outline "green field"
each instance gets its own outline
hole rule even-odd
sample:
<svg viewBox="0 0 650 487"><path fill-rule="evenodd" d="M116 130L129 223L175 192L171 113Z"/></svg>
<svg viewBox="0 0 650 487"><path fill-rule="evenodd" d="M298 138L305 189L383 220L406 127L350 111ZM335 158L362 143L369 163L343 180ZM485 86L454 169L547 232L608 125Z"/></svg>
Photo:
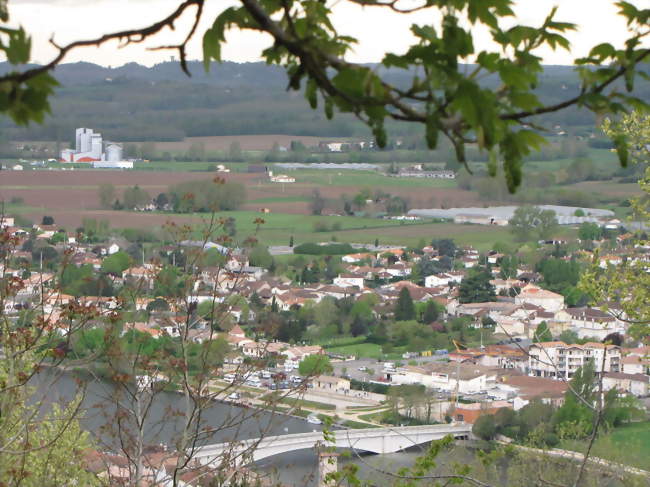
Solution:
<svg viewBox="0 0 650 487"><path fill-rule="evenodd" d="M380 345L371 343L362 343L364 344L359 344L328 348L326 352L340 355L344 355L348 356L353 355L359 358L368 358L381 359L398 360L402 358L402 353L406 350L402 347L394 347L393 352L389 353L383 353Z"/></svg>
<svg viewBox="0 0 650 487"><path fill-rule="evenodd" d="M377 344L367 343L359 344L337 347L328 348L326 352L339 355L354 355L357 357L374 358L378 359L384 355L381 350L381 346Z"/></svg>
<svg viewBox="0 0 650 487"><path fill-rule="evenodd" d="M634 423L622 426L600 436L596 441L591 452L594 456L621 463L630 465L650 471L650 422L645 422L641 423ZM561 448L585 453L587 446L587 441L569 441L565 440L558 446Z"/></svg>
<svg viewBox="0 0 650 487"><path fill-rule="evenodd" d="M407 222L369 218L341 216L318 216L295 214L283 214L279 213L263 214L251 211L235 211L231 212L220 212L218 216L235 218L237 229L236 239L244 239L253 234L264 245L287 245L292 234L296 245L307 242L317 242L330 241L333 237L339 242L373 244L377 238L381 244L394 245L418 245L422 240L427 242L434 238L445 238L451 236L460 244L471 244L480 250L488 250L497 242L511 243L514 239L506 227L478 225L459 225L451 223ZM331 228L335 224L340 225L340 230L330 230L323 232L317 232L313 229L316 223L325 223ZM208 216L202 215L179 215L190 217L193 223L198 224ZM562 229L557 232L562 235L572 233L572 229ZM258 226L253 222L258 218L262 218L265 222Z"/></svg>

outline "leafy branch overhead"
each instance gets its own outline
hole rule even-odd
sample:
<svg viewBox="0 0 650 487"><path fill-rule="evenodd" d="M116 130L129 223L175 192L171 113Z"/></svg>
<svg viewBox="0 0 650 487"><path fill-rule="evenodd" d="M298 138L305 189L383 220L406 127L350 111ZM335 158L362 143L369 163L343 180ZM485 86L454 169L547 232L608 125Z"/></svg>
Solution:
<svg viewBox="0 0 650 487"><path fill-rule="evenodd" d="M239 4L221 11L203 37L203 54L206 70L212 61L222 61L222 48L230 29L264 32L273 38L273 44L260 54L268 63L283 67L288 74L290 90L303 90L310 105L315 109L321 103L327 117L331 119L336 111L353 113L370 127L379 147L387 143L386 120L395 120L419 124L429 147L435 148L441 135L452 141L458 161L466 165L465 146L472 143L490 154L489 171L494 176L501 165L510 191L514 191L521 183L523 158L545 142L534 116L558 111L571 106L583 107L597 114L622 112L632 108L645 111L649 104L632 95L637 78L650 78L640 65L650 59L650 49L642 46L649 33L650 9L639 9L627 2L616 2L620 14L626 21L629 35L622 50L605 42L593 47L587 56L574 62L581 82L578 95L550 105L543 104L535 92L543 71L539 51L544 48L570 50L567 33L576 29L575 25L556 20L555 8L539 26L517 25L505 27L514 17L512 0L429 0L409 2L397 0L346 0L368 8L383 8L396 15L418 11L429 11L429 17L441 19L428 25L411 25L411 32L416 41L402 54L386 53L380 65L372 67L347 61L346 56L357 43L355 38L339 34L331 22L333 4L315 0L240 0ZM73 49L117 39L126 44L142 42L174 24L190 8L195 18L183 42L177 45L154 47L179 51L182 69L186 70L186 45L195 34L202 16L205 0L184 0L171 14L146 28L106 34L94 40L80 41L59 48L59 54L47 65L0 77L0 107L18 122L39 121L48 109L47 100L55 83L48 73ZM21 30L4 29L1 34L8 39L0 47L14 64L26 63L29 51L29 37ZM480 49L472 33L478 27L488 30L496 48ZM404 86L389 83L387 69L403 70L410 74L410 82ZM623 136L614 140L622 164L627 165L627 143ZM499 78L500 86L495 90L487 88L481 82L488 77Z"/></svg>

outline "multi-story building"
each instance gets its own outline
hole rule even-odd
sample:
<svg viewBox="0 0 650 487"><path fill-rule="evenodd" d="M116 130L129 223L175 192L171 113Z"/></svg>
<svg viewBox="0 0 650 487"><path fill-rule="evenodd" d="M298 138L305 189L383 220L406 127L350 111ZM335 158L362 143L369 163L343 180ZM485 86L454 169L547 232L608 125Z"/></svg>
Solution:
<svg viewBox="0 0 650 487"><path fill-rule="evenodd" d="M613 345L606 345L601 343L589 342L582 345L569 345L560 341L532 344L529 349L529 376L542 377L558 379L570 379L578 369L590 361L594 362L596 372L619 372L621 367L621 352L620 347Z"/></svg>

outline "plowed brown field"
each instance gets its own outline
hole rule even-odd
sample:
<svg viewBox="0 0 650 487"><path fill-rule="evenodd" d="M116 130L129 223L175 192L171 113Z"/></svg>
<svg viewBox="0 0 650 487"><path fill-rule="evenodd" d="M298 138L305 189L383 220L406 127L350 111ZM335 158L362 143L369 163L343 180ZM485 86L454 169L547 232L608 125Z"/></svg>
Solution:
<svg viewBox="0 0 650 487"><path fill-rule="evenodd" d="M0 172L0 200L8 201L14 197L22 198L26 207L20 211L25 216L37 222L45 214L54 216L56 221L65 226L79 225L84 217L107 218L115 227L128 227L157 226L167 221L168 215L112 211L100 209L98 189L102 183L110 183L114 185L119 196L125 188L138 184L153 197L159 193L166 191L169 185L192 180L212 179L214 174L203 172L107 171L87 170L71 171L28 171L20 172L6 171ZM242 209L255 211L267 207L274 213L309 214L308 198L316 187L326 199L339 204L343 195L353 196L362 186L355 185L319 185L312 183L278 184L269 182L264 174L233 173L225 175L226 180L244 184L247 189L247 202ZM451 188L388 186L383 189L393 195L401 196L410 200L411 206L416 208L482 205L490 202L480 201L475 193Z"/></svg>

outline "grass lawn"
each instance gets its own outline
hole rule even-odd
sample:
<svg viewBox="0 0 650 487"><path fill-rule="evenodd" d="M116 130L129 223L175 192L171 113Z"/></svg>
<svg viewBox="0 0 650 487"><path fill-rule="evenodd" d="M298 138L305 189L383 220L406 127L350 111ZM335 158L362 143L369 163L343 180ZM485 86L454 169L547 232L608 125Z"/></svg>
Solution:
<svg viewBox="0 0 650 487"><path fill-rule="evenodd" d="M339 355L354 355L358 358L362 357L379 359L384 355L380 345L371 343L361 343L363 344L358 344L327 348L327 352Z"/></svg>
<svg viewBox="0 0 650 487"><path fill-rule="evenodd" d="M331 410L335 410L336 406L332 404L324 403L313 401L307 400L288 397L284 397L279 399L275 398L273 393L264 396L259 399L263 399L261 400L275 401L295 407L312 409Z"/></svg>
<svg viewBox="0 0 650 487"><path fill-rule="evenodd" d="M365 429L376 428L377 426L371 424L350 420L345 420L342 424L347 427L353 429Z"/></svg>
<svg viewBox="0 0 650 487"><path fill-rule="evenodd" d="M405 350L404 347L395 347L393 352L389 353L383 353L380 345L371 343L363 343L361 344L356 344L336 347L326 348L327 352L339 355L353 355L359 358L370 358L379 359L398 360L402 359L402 354Z"/></svg>
<svg viewBox="0 0 650 487"><path fill-rule="evenodd" d="M645 422L641 423L634 423L617 428L606 434L600 436L596 441L592 450L594 456L600 457L609 460L634 466L646 470L650 470L650 422ZM587 445L587 441L562 441L559 448L582 452L586 451Z"/></svg>

